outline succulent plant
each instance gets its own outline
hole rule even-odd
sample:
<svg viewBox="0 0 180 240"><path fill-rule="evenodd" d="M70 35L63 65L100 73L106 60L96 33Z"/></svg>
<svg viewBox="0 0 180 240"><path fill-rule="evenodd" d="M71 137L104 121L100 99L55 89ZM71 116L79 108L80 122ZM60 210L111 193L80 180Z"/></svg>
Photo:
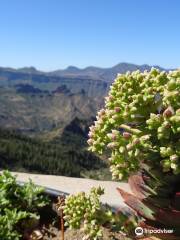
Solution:
<svg viewBox="0 0 180 240"><path fill-rule="evenodd" d="M176 235L179 235L180 223L180 70L166 72L153 68L149 72L145 71L142 73L139 71L123 74L119 74L110 89L109 94L106 98L104 109L100 110L94 125L90 127L89 140L89 149L94 152L101 154L106 151L109 156L110 170L112 173L112 178L120 180L127 179L130 175L129 181L134 194L129 194L119 189L126 203L136 211L139 216L143 218L143 222L148 227L155 227L173 228ZM163 239L168 239L173 236L167 235L163 238L163 235L157 235ZM138 175L132 176L139 171ZM176 236L175 239L180 239Z"/></svg>
<svg viewBox="0 0 180 240"><path fill-rule="evenodd" d="M88 195L83 192L81 192L76 195L72 195L68 196L65 200L65 205L63 210L64 214L64 220L66 221L65 225L71 227L69 228L73 228L78 229L82 227L84 232L87 239L97 239L102 236L102 234L99 223L100 219L98 219L98 216L100 216L102 211L100 202L99 198L103 193L103 189L99 188L92 188L90 194Z"/></svg>
<svg viewBox="0 0 180 240"><path fill-rule="evenodd" d="M118 75L116 81L112 84L109 95L106 99L105 109L100 110L94 125L90 129L89 149L96 152L101 153L107 148L110 149L111 156L109 157L111 168L113 178L120 179L127 178L129 174L139 169L141 162L154 162L154 166L159 166L165 172L172 173L176 175L180 173L180 161L178 161L180 154L180 142L179 140L180 126L180 71L174 71L167 73L153 68L150 72L139 73L139 71Z"/></svg>
<svg viewBox="0 0 180 240"><path fill-rule="evenodd" d="M111 230L124 230L126 231L134 228L135 220L133 217L130 220L124 213L118 214L112 211L111 207L107 205L103 205L100 201L100 198L104 191L101 187L95 188L93 187L88 195L83 192L81 192L75 195L68 196L65 200L65 204L63 208L64 218L65 222L65 226L67 226L71 229L81 229L84 233L84 239L88 240L92 240L103 239L103 234L102 227L106 227L105 226ZM124 224L123 226L122 221Z"/></svg>
<svg viewBox="0 0 180 240"><path fill-rule="evenodd" d="M160 229L172 230L171 233L155 233L154 231L154 236L158 237L158 239L162 239L167 240L176 239L176 240L180 239L180 191L179 193L180 180L175 176L171 176L169 175L164 178L164 173L154 169L145 166L141 173L129 177L129 183L132 190L132 194L126 192L119 188L118 189L126 204L134 210L140 218L139 217L138 225L144 228L149 229L155 230Z"/></svg>

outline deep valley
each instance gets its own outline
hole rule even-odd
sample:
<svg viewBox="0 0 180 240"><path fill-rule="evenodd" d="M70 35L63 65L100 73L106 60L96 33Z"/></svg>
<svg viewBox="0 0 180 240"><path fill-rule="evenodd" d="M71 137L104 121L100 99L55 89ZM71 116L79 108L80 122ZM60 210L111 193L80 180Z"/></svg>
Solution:
<svg viewBox="0 0 180 240"><path fill-rule="evenodd" d="M105 69L94 67L89 67L84 69L80 69L71 66L64 70L60 70L48 73L39 71L32 67L19 69L5 68L0 68L0 168L8 168L12 170L19 171L35 172L60 175L106 179L110 179L105 158L101 159L93 154L87 151L87 139L88 129L95 119L96 113L104 104L104 98L115 76L119 73L140 69L142 71L146 69L149 70L151 67L147 65L140 66L126 63L122 63L110 68Z"/></svg>

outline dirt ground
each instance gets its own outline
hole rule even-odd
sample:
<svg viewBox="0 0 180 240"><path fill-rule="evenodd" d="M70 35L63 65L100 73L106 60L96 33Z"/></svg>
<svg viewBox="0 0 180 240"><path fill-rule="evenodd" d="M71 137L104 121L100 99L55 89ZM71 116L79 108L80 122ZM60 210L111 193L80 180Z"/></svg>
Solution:
<svg viewBox="0 0 180 240"><path fill-rule="evenodd" d="M102 240L131 240L125 236L124 236L120 233L113 233L104 228L103 231L103 236ZM69 229L65 231L65 239L63 240L83 240L83 233L79 230L69 230ZM54 229L54 233L57 235L53 237L51 236L47 236L42 239L44 240L60 240L62 239L61 234L61 232L56 229Z"/></svg>

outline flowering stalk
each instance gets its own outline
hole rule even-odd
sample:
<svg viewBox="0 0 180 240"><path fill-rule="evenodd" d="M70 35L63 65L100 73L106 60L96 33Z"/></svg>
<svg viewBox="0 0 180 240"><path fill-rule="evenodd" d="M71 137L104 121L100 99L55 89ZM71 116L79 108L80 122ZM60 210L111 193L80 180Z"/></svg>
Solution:
<svg viewBox="0 0 180 240"><path fill-rule="evenodd" d="M157 167L157 165L166 173L172 173L176 175L180 173L180 160L172 161L172 155L177 155L179 160L180 154L180 142L175 140L180 132L180 70L167 72L161 72L153 67L150 72L145 71L142 73L139 71L118 75L115 81L110 88L109 96L106 99L105 106L98 114L97 120L94 125L90 129L88 144L90 150L101 154L108 148L112 154L109 158L113 180L116 179L128 178L129 174L136 171L140 168L141 162L150 163ZM162 154L162 149L172 147L171 155ZM153 160L155 157L156 161Z"/></svg>

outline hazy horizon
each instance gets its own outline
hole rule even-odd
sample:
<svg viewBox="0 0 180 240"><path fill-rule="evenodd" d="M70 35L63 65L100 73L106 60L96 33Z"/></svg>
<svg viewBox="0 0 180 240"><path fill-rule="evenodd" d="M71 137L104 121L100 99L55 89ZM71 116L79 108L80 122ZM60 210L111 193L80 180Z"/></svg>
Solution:
<svg viewBox="0 0 180 240"><path fill-rule="evenodd" d="M130 64L140 66L147 65L152 66L156 67L154 66L160 67L166 69L176 69L180 67L176 67L170 68L171 67L166 67L156 64L151 64L153 65L145 63L140 64L128 62L120 62L112 66L99 66L91 65L83 67L79 67L75 65L70 64L64 67L65 68L60 68L52 69L48 70L40 69L33 65L31 66L23 66L19 67L7 66L3 66L1 65L0 67L4 68L8 68L17 70L25 68L35 68L37 71L48 72L59 70L65 70L70 67L75 67L79 69L80 70L87 69L85 68L91 67L102 68L100 69L112 68L116 66L116 65L123 64Z"/></svg>

